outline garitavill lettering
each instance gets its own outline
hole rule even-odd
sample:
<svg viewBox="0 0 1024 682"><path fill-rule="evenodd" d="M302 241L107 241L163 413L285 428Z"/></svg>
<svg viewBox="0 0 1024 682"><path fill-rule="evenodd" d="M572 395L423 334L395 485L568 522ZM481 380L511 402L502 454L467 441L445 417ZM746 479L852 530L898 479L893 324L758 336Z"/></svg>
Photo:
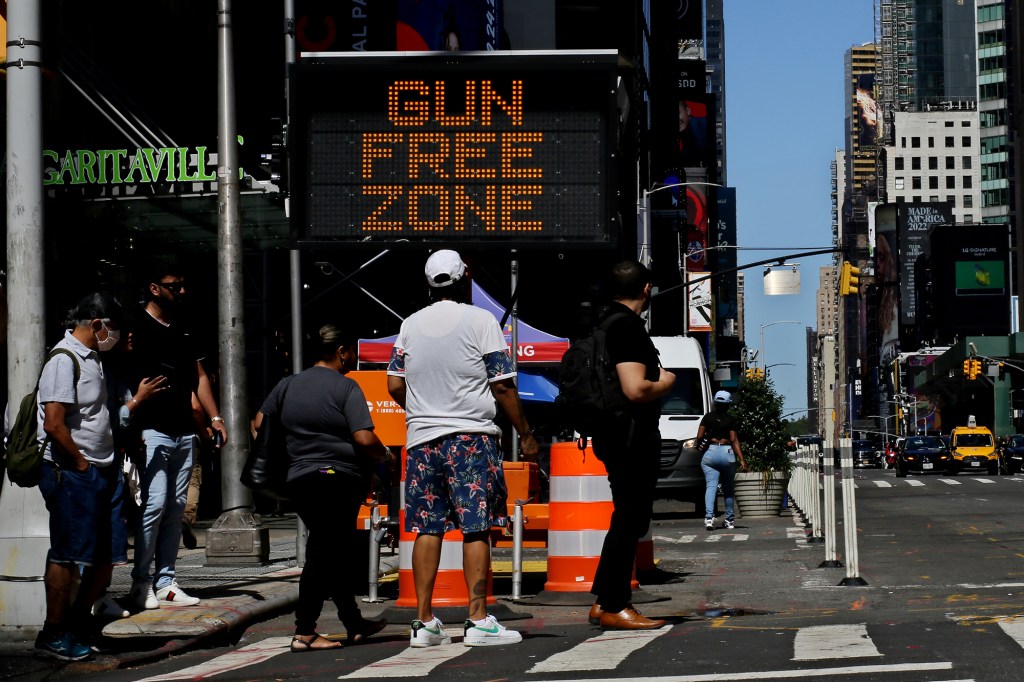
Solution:
<svg viewBox="0 0 1024 682"><path fill-rule="evenodd" d="M211 182L217 179L215 170L207 170L208 156L206 146L186 147L142 148L135 149L67 150L61 155L51 149L42 151L47 165L43 185L132 184L167 182ZM194 154L194 163L189 162Z"/></svg>

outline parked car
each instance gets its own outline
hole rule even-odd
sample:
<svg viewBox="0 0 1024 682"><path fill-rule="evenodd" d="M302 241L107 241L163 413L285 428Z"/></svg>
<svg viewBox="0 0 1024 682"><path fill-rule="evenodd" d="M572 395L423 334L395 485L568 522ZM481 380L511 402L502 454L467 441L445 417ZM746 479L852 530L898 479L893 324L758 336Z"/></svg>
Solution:
<svg viewBox="0 0 1024 682"><path fill-rule="evenodd" d="M881 462L877 448L872 441L865 439L857 439L852 441L852 458L854 467L881 467Z"/></svg>
<svg viewBox="0 0 1024 682"><path fill-rule="evenodd" d="M1010 474L1021 473L1024 469L1024 434L1013 434L1007 438L1002 451L1002 462L1005 473Z"/></svg>
<svg viewBox="0 0 1024 682"><path fill-rule="evenodd" d="M951 458L949 450L938 436L911 436L903 440L897 452L896 459L896 477L905 477L909 471L920 473L933 472L945 473L949 466Z"/></svg>

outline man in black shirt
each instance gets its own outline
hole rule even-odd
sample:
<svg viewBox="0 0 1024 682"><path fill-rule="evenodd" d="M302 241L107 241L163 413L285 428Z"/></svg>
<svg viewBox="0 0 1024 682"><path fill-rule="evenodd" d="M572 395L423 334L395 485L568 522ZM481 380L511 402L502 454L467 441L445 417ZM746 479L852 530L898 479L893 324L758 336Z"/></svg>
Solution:
<svg viewBox="0 0 1024 682"><path fill-rule="evenodd" d="M645 618L631 605L631 577L638 541L646 532L650 522L659 468L661 438L659 428L660 398L668 393L675 381L675 375L660 366L657 352L640 315L649 307L652 289L652 278L647 268L637 261L624 261L613 267L611 281L613 301L605 315L627 312L608 324L606 344L627 402L627 418L603 433L593 435L594 454L605 464L613 500L613 512L591 591L597 597L588 618L608 629L651 629L663 626L665 621Z"/></svg>
<svg viewBox="0 0 1024 682"><path fill-rule="evenodd" d="M157 268L148 284L148 300L135 331L133 359L137 377L164 375L167 379L165 389L141 406L132 421L141 429L146 451L145 467L141 470L142 505L135 537L132 599L142 609L158 608L160 604L197 605L199 600L181 590L175 580L175 564L182 531L182 518L194 461L196 424L192 410L192 393L196 394L214 429L227 441L227 433L208 377L201 362L203 356L195 347L189 333L180 323L181 310L187 295L185 279L173 268ZM155 572L150 575L155 560Z"/></svg>

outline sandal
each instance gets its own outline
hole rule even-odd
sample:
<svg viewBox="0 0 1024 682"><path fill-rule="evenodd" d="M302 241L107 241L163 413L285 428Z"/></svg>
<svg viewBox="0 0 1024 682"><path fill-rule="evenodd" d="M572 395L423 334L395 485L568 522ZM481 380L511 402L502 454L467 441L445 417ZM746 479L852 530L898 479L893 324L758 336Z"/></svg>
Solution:
<svg viewBox="0 0 1024 682"><path fill-rule="evenodd" d="M324 650L338 649L342 647L341 643L326 639L317 633L313 633L312 639L308 640L300 639L300 636L294 636L290 645L290 650L294 653ZM327 645L315 646L316 642L321 641L329 643Z"/></svg>
<svg viewBox="0 0 1024 682"><path fill-rule="evenodd" d="M388 621L384 617L376 620L362 619L357 628L347 629L347 639L350 644L358 644L363 642L367 638L378 633L388 625Z"/></svg>

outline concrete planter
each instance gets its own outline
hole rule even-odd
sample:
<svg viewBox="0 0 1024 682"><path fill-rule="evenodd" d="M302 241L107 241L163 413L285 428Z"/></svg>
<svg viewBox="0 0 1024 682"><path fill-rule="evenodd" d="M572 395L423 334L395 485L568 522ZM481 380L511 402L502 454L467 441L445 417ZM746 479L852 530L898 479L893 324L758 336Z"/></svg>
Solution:
<svg viewBox="0 0 1024 682"><path fill-rule="evenodd" d="M787 485L787 475L782 472L772 472L766 486L763 474L750 472L746 473L738 472L734 479L734 496L739 515L745 518L779 516Z"/></svg>

